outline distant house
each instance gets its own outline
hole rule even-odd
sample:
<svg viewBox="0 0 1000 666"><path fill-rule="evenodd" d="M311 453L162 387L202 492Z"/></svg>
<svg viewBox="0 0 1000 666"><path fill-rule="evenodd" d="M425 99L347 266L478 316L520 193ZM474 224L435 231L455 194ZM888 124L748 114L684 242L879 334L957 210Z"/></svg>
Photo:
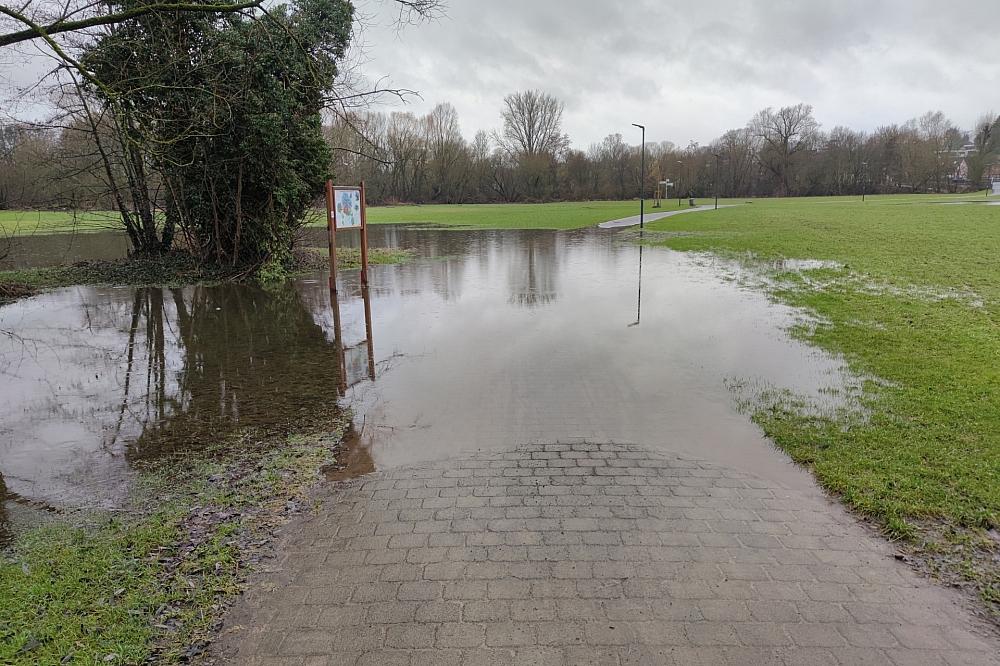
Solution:
<svg viewBox="0 0 1000 666"><path fill-rule="evenodd" d="M963 186L968 185L969 167L968 162L968 158L977 152L977 150L974 143L969 142L964 144L959 148L940 152L948 155L951 159L953 164L953 169L951 175L951 180L954 185L959 186Z"/></svg>
<svg viewBox="0 0 1000 666"><path fill-rule="evenodd" d="M964 144L961 148L952 151L952 155L957 159L963 160L973 154L977 152L977 150L974 143L969 142Z"/></svg>
<svg viewBox="0 0 1000 666"><path fill-rule="evenodd" d="M964 183L968 181L969 169L967 159L964 157L957 161L952 177L953 182L960 183Z"/></svg>

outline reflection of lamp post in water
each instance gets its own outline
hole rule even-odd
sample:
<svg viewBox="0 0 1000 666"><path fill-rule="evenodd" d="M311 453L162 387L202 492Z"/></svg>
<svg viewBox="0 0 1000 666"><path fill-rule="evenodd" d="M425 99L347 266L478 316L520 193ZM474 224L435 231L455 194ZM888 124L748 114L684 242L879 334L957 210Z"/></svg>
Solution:
<svg viewBox="0 0 1000 666"><path fill-rule="evenodd" d="M641 292L642 270L643 245L642 244L642 233L640 230L639 261L638 279L637 300L637 320L629 324L628 327L633 327L639 325L641 318Z"/></svg>

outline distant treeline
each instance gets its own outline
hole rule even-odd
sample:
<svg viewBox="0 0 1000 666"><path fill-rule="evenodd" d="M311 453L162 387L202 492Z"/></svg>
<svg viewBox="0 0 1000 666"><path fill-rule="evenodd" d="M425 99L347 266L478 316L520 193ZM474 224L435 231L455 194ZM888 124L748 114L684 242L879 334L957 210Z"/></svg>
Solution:
<svg viewBox="0 0 1000 666"><path fill-rule="evenodd" d="M640 147L614 132L585 150L574 148L562 130L563 104L546 93L530 91L507 95L500 113L500 129L477 132L471 142L463 137L455 108L441 103L424 117L406 112L355 112L328 118L324 131L334 155L331 172L340 183L365 180L371 203L410 203L509 202L636 198L643 186L649 198L663 180L672 182L667 196L710 196L717 190L723 197L833 195L870 193L947 192L981 189L992 179L1000 179L1000 114L984 114L972 129L959 129L940 112L930 112L901 124L882 127L869 133L838 126L824 132L808 104L761 110L744 127L727 131L709 144L680 147L668 142L646 143L646 179L640 176ZM88 158L87 133L62 127L9 124L0 126L0 209L39 208L114 208L103 174Z"/></svg>
<svg viewBox="0 0 1000 666"><path fill-rule="evenodd" d="M404 112L369 112L338 118L327 131L335 153L334 173L340 182L366 180L370 199L379 202L495 202L637 198L641 187L640 146L626 141L620 133L612 133L586 150L574 149L561 130L563 104L543 93L530 91L507 96L500 113L501 128L493 132L479 131L471 142L464 140L456 111L450 104L440 104L424 117ZM671 181L670 196L714 194L717 181L721 197L828 195L913 192L953 192L983 187L990 176L1000 177L1000 115L987 114L970 130L959 129L940 112L931 112L902 124L882 127L870 133L839 127L824 132L808 104L761 110L744 127L728 131L708 145L677 146L669 142L647 143L645 188L648 197L660 181Z"/></svg>

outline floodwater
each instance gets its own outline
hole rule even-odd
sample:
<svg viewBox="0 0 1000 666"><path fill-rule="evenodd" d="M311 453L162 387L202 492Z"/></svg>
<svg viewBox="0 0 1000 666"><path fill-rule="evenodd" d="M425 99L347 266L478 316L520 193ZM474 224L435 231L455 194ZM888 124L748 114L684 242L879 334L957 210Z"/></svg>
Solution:
<svg viewBox="0 0 1000 666"><path fill-rule="evenodd" d="M114 260L126 256L128 251L128 241L123 233L110 231L55 234L37 234L11 237L0 249L6 251L7 255L0 259L0 270L5 270L64 265L86 260Z"/></svg>
<svg viewBox="0 0 1000 666"><path fill-rule="evenodd" d="M0 525L29 523L45 511L77 507L112 507L123 500L138 461L203 445L243 425L274 426L291 423L337 401L356 410L355 432L344 465L355 472L444 458L462 452L533 442L577 438L638 443L666 451L712 460L795 487L811 481L774 449L737 406L726 380L746 380L820 398L827 389L842 387L846 377L842 362L790 338L785 329L800 315L733 281L720 266L702 257L625 243L617 232L592 229L573 232L423 230L398 226L374 226L369 233L372 245L414 249L418 259L404 265L371 267L368 293L360 288L357 272L341 272L339 297L332 301L323 273L270 289L233 285L176 289L75 287L58 290L0 308L0 360ZM316 230L316 245L325 244L322 230Z"/></svg>

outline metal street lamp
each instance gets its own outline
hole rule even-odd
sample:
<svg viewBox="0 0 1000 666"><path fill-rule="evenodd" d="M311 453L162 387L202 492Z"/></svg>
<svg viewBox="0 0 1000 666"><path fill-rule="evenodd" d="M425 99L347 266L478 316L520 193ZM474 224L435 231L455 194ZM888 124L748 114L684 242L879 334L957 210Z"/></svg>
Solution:
<svg viewBox="0 0 1000 666"><path fill-rule="evenodd" d="M713 153L716 162L715 185L715 209L718 210L719 190L719 185L718 185L720 170L720 160L721 156L717 153Z"/></svg>
<svg viewBox="0 0 1000 666"><path fill-rule="evenodd" d="M644 229L644 196L645 174L645 128L643 125L632 123L632 125L642 130L641 164L640 183L640 229Z"/></svg>
<svg viewBox="0 0 1000 666"><path fill-rule="evenodd" d="M681 169L685 163L681 160L676 160L677 164L681 166L678 170L678 184L676 188L678 196L678 207L682 206L681 205L681 201L682 193L681 189L679 185L680 181Z"/></svg>
<svg viewBox="0 0 1000 666"><path fill-rule="evenodd" d="M862 195L862 201L865 202L866 195L867 181L868 162L864 161L862 163L863 170L862 177L863 190Z"/></svg>

